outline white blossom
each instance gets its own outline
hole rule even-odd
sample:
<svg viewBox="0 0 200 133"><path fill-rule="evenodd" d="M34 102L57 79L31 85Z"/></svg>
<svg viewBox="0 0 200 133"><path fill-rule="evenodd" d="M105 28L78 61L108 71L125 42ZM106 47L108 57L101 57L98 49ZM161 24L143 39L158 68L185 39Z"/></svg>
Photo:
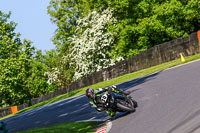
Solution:
<svg viewBox="0 0 200 133"><path fill-rule="evenodd" d="M54 82L56 82L60 84L61 83L59 79L60 72L59 72L58 68L52 68L52 72L45 72L44 75L47 76L48 76L48 81L46 82L50 85Z"/></svg>
<svg viewBox="0 0 200 133"><path fill-rule="evenodd" d="M83 76L110 66L115 64L114 60L110 57L110 53L109 52L114 40L113 35L110 31L109 33L107 29L108 27L108 23L113 23L113 24L117 21L113 16L112 14L113 10L109 8L101 12L94 11L88 14L86 17L78 19L77 22L78 25L76 30L77 34L69 38L73 47L72 48L71 54L69 56L73 61L74 62L70 65L75 64L75 79L80 79L78 78L84 77Z"/></svg>

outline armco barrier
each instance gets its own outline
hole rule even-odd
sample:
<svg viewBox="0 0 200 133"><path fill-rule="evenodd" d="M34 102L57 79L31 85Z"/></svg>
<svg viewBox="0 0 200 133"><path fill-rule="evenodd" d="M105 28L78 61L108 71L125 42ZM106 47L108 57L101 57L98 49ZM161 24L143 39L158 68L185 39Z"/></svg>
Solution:
<svg viewBox="0 0 200 133"><path fill-rule="evenodd" d="M117 63L116 65L109 67L98 72L92 73L92 74L88 76L78 80L72 83L68 86L64 88L57 90L56 91L38 98L35 98L31 100L32 105L46 100L65 93L70 92L74 90L82 88L87 86L90 85L117 77L129 73L153 66L173 60L180 58L180 53L184 54L182 55L184 56L188 56L193 55L199 53L199 45L198 36L200 34L199 31L197 35L197 33L193 33L186 37L173 40L159 45L157 45L150 49L130 58Z"/></svg>

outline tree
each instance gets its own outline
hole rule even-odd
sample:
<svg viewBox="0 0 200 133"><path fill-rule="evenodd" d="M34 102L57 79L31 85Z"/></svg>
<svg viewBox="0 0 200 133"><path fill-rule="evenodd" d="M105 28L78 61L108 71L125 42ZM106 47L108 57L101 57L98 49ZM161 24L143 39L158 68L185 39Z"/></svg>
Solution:
<svg viewBox="0 0 200 133"><path fill-rule="evenodd" d="M45 72L49 71L50 68L49 68L48 64L45 63L45 55L42 54L41 50L37 50L35 53L35 54L32 61L31 62L30 66L32 67L29 69L30 73L29 77L27 78L26 87L29 88L29 92L31 96L31 98L33 98L41 96L50 92L54 91L59 88L55 85L54 84L50 85L47 83L48 79L48 78L45 74Z"/></svg>
<svg viewBox="0 0 200 133"><path fill-rule="evenodd" d="M82 10L81 5L79 0L59 0L61 1L50 0L50 5L46 8L48 8L48 13L51 17L51 21L57 25L57 30L56 28L55 34L53 38L53 41L56 46L56 50L54 50L47 52L46 59L45 63L49 65L50 69L45 73L48 77L48 83L51 84L56 84L56 86L62 87L66 86L71 83L73 79L74 71L73 67L70 66L71 60L70 58L66 58L66 56L70 54L70 50L71 48L70 43L67 39L72 36L75 32L76 26L76 20L82 15L81 8ZM55 76L56 72L58 75Z"/></svg>
<svg viewBox="0 0 200 133"><path fill-rule="evenodd" d="M30 104L31 98L43 95L48 93L51 91L55 90L55 86L48 86L47 79L44 74L45 71L49 68L43 64L44 59L39 51L35 54L35 48L31 46L32 42L26 39L22 42L20 38L20 34L14 32L15 28L17 24L14 21L8 22L9 16L10 18L11 13L5 14L0 11L0 91L1 95L0 96L0 107L2 106L17 105L21 104L26 103Z"/></svg>
<svg viewBox="0 0 200 133"><path fill-rule="evenodd" d="M60 54L55 50L51 50L47 52L45 56L45 62L44 62L48 67L49 68L45 73L45 74L48 78L47 84L48 83L50 85L54 85L58 88L60 88L64 87L68 85L72 82L74 73L74 69L71 68L69 64L70 61L64 56Z"/></svg>
<svg viewBox="0 0 200 133"><path fill-rule="evenodd" d="M101 1L97 0L89 0L85 3L85 7L88 7L90 9L97 9L103 7L101 6L108 7L113 7L114 11L114 16L118 19L117 28L118 33L115 42L116 42L112 50L112 56L123 56L124 58L128 58L135 55L156 45L176 38L186 36L191 33L199 30L200 26L199 27L200 16L198 12L200 8L200 1L196 0L190 0L186 1L182 0L172 0L168 1L160 0L120 0L122 1L104 0Z"/></svg>
<svg viewBox="0 0 200 133"><path fill-rule="evenodd" d="M22 44L20 38L20 34L15 34L14 30L17 24L12 21L8 23L7 20L10 16L11 13L7 14L4 14L4 13L0 11L0 94L1 92L0 99L1 99L0 103L3 105L13 105L30 101L30 95L28 92L29 90L25 86L24 82L26 82L26 79L30 74L28 70L30 67L30 60L31 60L34 49L34 48L30 46L31 42L25 39Z"/></svg>
<svg viewBox="0 0 200 133"><path fill-rule="evenodd" d="M71 34L57 40L65 40L65 42L70 42L66 39L73 35L77 25L75 21L77 18L77 14L72 20L70 16L74 16L78 11L78 16L82 17L86 15L91 11L96 10L96 11L103 7L105 9L109 7L114 8L114 16L117 20L117 27L115 30L110 32L117 32L114 43L114 47L112 47L112 54L113 58L121 56L125 58L128 58L137 54L158 44L180 37L184 37L193 32L196 32L200 28L199 24L200 16L198 12L200 8L199 0L187 0L189 1L181 0L172 0L168 1L160 0L122 0L118 1L108 0L74 0L70 2L70 0L65 0L57 1L53 0L50 2L54 2L56 6L53 11L60 15L61 13L65 14L63 10L68 10L67 15L62 15L52 16L58 21L66 20L70 20L65 22L71 28L73 27L73 30L62 30L67 34ZM65 29L63 24L64 28L59 26L58 30ZM71 8L63 8L70 5ZM52 3L51 3L49 7L52 7ZM69 10L72 8L77 10ZM73 20L74 23L69 23ZM64 4L66 6L60 6ZM65 47L68 49L70 47ZM59 44L64 46L63 44Z"/></svg>
<svg viewBox="0 0 200 133"><path fill-rule="evenodd" d="M31 45L30 46L31 42L25 39L22 43L19 37L19 34L14 33L14 30L16 25L14 22L6 23L8 17L9 19L10 14L7 15L0 12L0 49L1 47L0 54L0 78L1 104L12 105L23 103L30 101L30 97L29 90L25 85L26 80L30 73L28 70L30 69L30 64L32 57L31 57L33 53L34 49Z"/></svg>
<svg viewBox="0 0 200 133"><path fill-rule="evenodd" d="M108 25L115 25L116 20L112 15L112 9L107 9L105 10L93 11L83 18L79 18L77 21L78 26L77 24L76 34L75 34L69 39L71 42L72 50L71 48L71 53L68 57L72 59L73 64L71 63L72 67L73 65L75 69L75 79L78 79L84 76L100 70L107 67L115 64L115 61L111 58L110 54L112 45L114 40L113 35L110 31L109 33Z"/></svg>
<svg viewBox="0 0 200 133"><path fill-rule="evenodd" d="M105 59L104 57L92 54L90 54L98 60L92 62L87 53L91 53L83 42L83 36L87 33L89 37L91 29L87 27L81 26L82 30L76 30L80 28L80 23L76 20L85 18L90 15L93 11L105 10L108 8L113 9L113 17L117 20L114 25L107 25L108 30L105 30L105 34L112 34L112 38L106 50L111 54L106 54L106 58L115 61L120 58L126 59L138 54L142 51L144 51L154 46L179 37L184 37L200 29L200 16L199 12L200 8L200 1L196 0L172 0L168 1L162 0L121 0L119 1L107 0L51 0L50 4L48 8L48 13L50 14L53 23L57 24L57 29L54 38L54 42L56 45L60 55L67 57L70 65L72 69L75 68L76 74L76 79L83 76L106 67L114 63L108 63L106 59L100 63L100 58ZM94 47L97 51L98 51L98 47ZM92 64L97 64L97 66L92 66ZM84 52L81 50L85 48ZM90 59L87 62L86 59ZM105 65L99 65L98 63Z"/></svg>
<svg viewBox="0 0 200 133"><path fill-rule="evenodd" d="M48 7L48 13L51 17L51 21L57 25L57 28L54 35L53 40L54 44L56 44L57 50L63 54L64 55L68 54L69 43L67 39L67 38L72 36L74 33L76 26L76 20L81 16L82 12L80 11L82 6L81 3L81 1L77 0L51 0L50 3L50 5Z"/></svg>

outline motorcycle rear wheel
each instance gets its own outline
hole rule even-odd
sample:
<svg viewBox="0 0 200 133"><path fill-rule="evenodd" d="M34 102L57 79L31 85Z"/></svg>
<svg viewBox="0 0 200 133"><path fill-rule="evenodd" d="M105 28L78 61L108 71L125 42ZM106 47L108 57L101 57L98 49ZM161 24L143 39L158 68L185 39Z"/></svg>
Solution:
<svg viewBox="0 0 200 133"><path fill-rule="evenodd" d="M126 101L126 105L121 103L118 103L116 105L119 110L122 110L123 112L135 112L134 104L133 101L131 99L129 99ZM127 104L129 104L127 105ZM129 106L128 105L129 105Z"/></svg>

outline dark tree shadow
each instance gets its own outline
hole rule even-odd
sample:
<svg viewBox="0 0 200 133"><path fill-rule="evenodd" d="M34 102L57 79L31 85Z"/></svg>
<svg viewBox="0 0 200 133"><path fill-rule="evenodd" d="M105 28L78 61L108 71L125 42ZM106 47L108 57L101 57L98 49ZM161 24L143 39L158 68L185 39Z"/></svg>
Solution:
<svg viewBox="0 0 200 133"><path fill-rule="evenodd" d="M73 97L56 102L40 107L21 113L14 116L6 119L4 120L7 124L7 128L9 129L9 132L13 132L25 130L29 129L34 128L42 127L52 125L66 122L85 121L92 121L99 120L101 121L114 120L127 115L130 113L117 113L115 117L114 118L110 118L106 112L98 112L93 108L89 106L89 101L87 97L83 94L75 97ZM155 79L156 77L161 71L144 77L131 80L117 85L117 87L123 89L123 90L127 90L132 87L134 87L148 81ZM136 91L138 90L134 90L132 92Z"/></svg>
<svg viewBox="0 0 200 133"><path fill-rule="evenodd" d="M127 90L138 85L142 84L151 80L155 79L157 75L158 75L163 71L159 71L159 72L148 75L143 77L134 79L123 83L117 85L117 87L123 90ZM131 92L137 91L135 90Z"/></svg>

